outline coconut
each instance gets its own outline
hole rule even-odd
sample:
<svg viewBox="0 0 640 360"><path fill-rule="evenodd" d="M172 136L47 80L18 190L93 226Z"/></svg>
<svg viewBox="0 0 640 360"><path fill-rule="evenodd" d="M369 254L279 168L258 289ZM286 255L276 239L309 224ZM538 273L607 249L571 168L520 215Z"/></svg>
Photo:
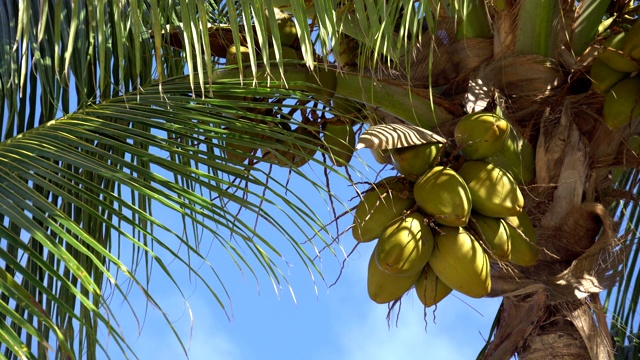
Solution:
<svg viewBox="0 0 640 360"><path fill-rule="evenodd" d="M636 62L632 60L630 56L622 52L622 49L625 42L626 34L624 31L611 37L604 42L602 50L598 55L598 58L605 62L609 66L614 69L621 72L633 72L640 71L640 65Z"/></svg>
<svg viewBox="0 0 640 360"><path fill-rule="evenodd" d="M603 116L605 124L611 129L614 130L624 127L640 115L640 77L633 77L624 80L613 87L607 95L604 102Z"/></svg>
<svg viewBox="0 0 640 360"><path fill-rule="evenodd" d="M447 285L453 289L471 297L478 298L485 296L491 291L490 265L488 257L479 244L470 233L459 227L440 227L442 233L435 236L435 248L429 260L429 264L437 276Z"/></svg>
<svg viewBox="0 0 640 360"><path fill-rule="evenodd" d="M425 307L429 307L438 303L451 293L452 289L441 280L437 276L429 264L427 263L420 276L415 283L415 291L419 299Z"/></svg>
<svg viewBox="0 0 640 360"><path fill-rule="evenodd" d="M381 269L389 273L397 275L412 275L420 272L428 260L433 250L434 240L429 226L425 224L425 218L416 211L404 217L399 218L391 222L382 232L374 251L376 262Z"/></svg>
<svg viewBox="0 0 640 360"><path fill-rule="evenodd" d="M433 217L435 221L441 224L449 226L464 226L467 224L471 210L471 196L468 188L464 181L456 172L449 168L440 166L436 166L420 177L416 182L414 186L414 195L417 203L420 208Z"/></svg>

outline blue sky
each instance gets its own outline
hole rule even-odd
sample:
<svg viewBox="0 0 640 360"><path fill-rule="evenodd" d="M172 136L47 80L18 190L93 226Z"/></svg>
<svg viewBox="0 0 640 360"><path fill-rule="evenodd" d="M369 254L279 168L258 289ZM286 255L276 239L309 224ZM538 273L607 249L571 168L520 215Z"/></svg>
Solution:
<svg viewBox="0 0 640 360"><path fill-rule="evenodd" d="M296 305L286 293L278 300L272 290L258 295L253 284L236 284L232 287L235 317L230 322L206 295L196 292L188 299L194 318L189 355L191 359L363 359L473 359L481 348L500 300L476 299L449 297L437 307L435 324L432 310L428 309L426 323L423 317L423 308L413 293L405 296L397 326L393 323L388 327L386 306L373 303L366 295L366 262L361 257L354 259L337 285L328 291L322 288L317 299L305 276L295 282L298 300ZM183 359L182 351L164 322L152 311L140 337L133 343L141 359ZM170 296L166 301L173 316L182 335L188 338L190 330L189 315L180 296Z"/></svg>
<svg viewBox="0 0 640 360"><path fill-rule="evenodd" d="M347 260L342 275L333 287L328 287L337 277L344 257L355 243L349 232L341 238L342 249L336 247L337 257L324 252L320 264L326 282L318 279L314 282L289 245L277 242L278 234L265 228L267 238L272 238L282 251L288 263L278 262L294 290L295 302L287 287L276 292L264 273L259 273L259 285L246 271L242 274L217 245L212 247L208 258L221 276L230 294L232 308L229 319L203 285L197 282L181 267L174 263L169 264L184 292L184 298L158 268L154 270L151 286L153 293L189 349L189 359L215 359L236 360L259 359L323 359L367 360L428 358L432 360L445 359L450 360L475 358L489 332L496 310L500 303L499 299L472 299L455 292L439 304L434 315L434 308L427 309L426 318L423 307L412 291L403 298L399 315L394 310L391 322L387 321L387 306L376 304L368 298L366 286L367 263L375 243L361 244ZM186 358L175 336L157 309L151 307L144 309L145 300L138 291L132 291L130 297L143 323L140 330L127 307L116 299L111 304L117 315L123 330L141 360ZM332 188L343 200L351 199L356 193L346 183L332 177ZM332 218L327 206L318 195L313 208L328 221ZM316 196L313 191L294 179L290 185L301 193ZM160 213L174 228L183 226L174 215ZM359 164L363 179L373 177L376 173ZM366 149L359 151L366 163L374 163ZM341 229L350 224L352 218L347 215L340 224ZM115 347L107 351L116 359L121 356ZM374 164L373 171L379 170L380 166ZM309 171L317 170L306 165ZM318 176L323 176L321 171L316 171Z"/></svg>

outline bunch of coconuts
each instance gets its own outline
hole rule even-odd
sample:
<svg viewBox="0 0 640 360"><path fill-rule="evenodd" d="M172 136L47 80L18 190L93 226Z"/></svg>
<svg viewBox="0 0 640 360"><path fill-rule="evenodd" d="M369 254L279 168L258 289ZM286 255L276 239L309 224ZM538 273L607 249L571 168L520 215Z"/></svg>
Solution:
<svg viewBox="0 0 640 360"><path fill-rule="evenodd" d="M531 182L534 177L534 150L505 119L493 113L481 112L462 117L456 125L454 150L442 143L431 143L390 150L387 158L399 173L374 184L363 196L356 208L352 233L357 242L365 243L378 239L370 258L368 274L368 292L371 299L378 303L394 302L414 287L421 302L427 307L436 304L454 290L477 299L488 294L491 288L490 261L510 262L522 266L532 266L538 258L535 234L528 216L523 210L524 198L518 186Z"/></svg>
<svg viewBox="0 0 640 360"><path fill-rule="evenodd" d="M624 127L640 115L640 78L637 74L640 69L640 20L636 22L628 31L623 31L613 35L605 40L597 56L592 63L590 74L593 89L597 92L606 95L603 112L604 123L613 131Z"/></svg>

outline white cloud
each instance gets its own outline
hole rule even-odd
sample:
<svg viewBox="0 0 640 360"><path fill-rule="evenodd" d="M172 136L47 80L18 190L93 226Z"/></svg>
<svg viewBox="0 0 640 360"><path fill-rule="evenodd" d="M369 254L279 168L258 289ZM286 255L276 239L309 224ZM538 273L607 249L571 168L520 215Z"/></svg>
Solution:
<svg viewBox="0 0 640 360"><path fill-rule="evenodd" d="M187 349L189 359L196 360L240 360L244 359L240 347L225 330L231 325L227 322L220 322L221 315L212 313L220 310L204 297L196 295L189 299L189 306L194 317L193 322L190 318L189 312L182 298L178 295L170 297L164 297L163 306L168 313L173 325L182 338ZM175 336L157 310L151 309L143 328L141 336L133 344L134 348L140 359L144 360L148 359L163 360L186 359L185 353Z"/></svg>
<svg viewBox="0 0 640 360"><path fill-rule="evenodd" d="M463 360L475 358L482 345L482 337L479 332L486 332L489 328L481 325L473 316L469 316L470 309L453 298L439 307L436 313L436 323L434 323L431 308L427 313L426 324L419 301L407 297L400 314L397 327L394 314L389 328L386 320L387 310L384 305L371 304L364 306L363 317L344 318L345 324L334 333L340 345L333 350L334 354L321 354L317 359L373 360L425 358L432 360ZM489 311L490 317L494 313Z"/></svg>
<svg viewBox="0 0 640 360"><path fill-rule="evenodd" d="M433 308L428 308L425 320L423 306L413 293L406 294L403 300L397 325L395 311L389 327L386 319L388 307L373 303L366 296L366 267L368 250L362 250L362 260L352 262L340 284L351 289L351 302L361 302L360 308L342 306L348 299L341 293L331 307L332 316L337 319L333 325L332 336L324 336L325 339L335 338L333 346L320 351L314 358L319 360L324 359L367 360L411 359L420 358L434 360L464 360L475 358L483 345L499 303L500 299L471 299L459 294L449 297L439 304L434 319Z"/></svg>
<svg viewBox="0 0 640 360"><path fill-rule="evenodd" d="M190 359L197 360L218 360L240 360L244 358L238 345L227 335L215 329L211 326L206 326L203 328L197 329L192 340L192 344L189 353ZM207 321L203 318L201 319Z"/></svg>
<svg viewBox="0 0 640 360"><path fill-rule="evenodd" d="M483 343L482 335L486 336L499 302L464 298L468 305L453 297L445 299L437 309L435 324L431 308L427 314L427 326L426 331L422 306L413 293L406 296L403 302L398 327L394 321L389 329L386 319L387 311L386 306L373 303L367 296L366 283L366 267L374 244L363 244L349 261L338 283L326 293L320 285L317 299L303 271L294 281L299 304L295 305L285 293L279 298L270 291L265 291L259 296L253 286L245 283L234 283L231 291L234 301L235 317L230 323L210 295L200 287L192 292L187 292L194 319L193 325L181 296L169 288L155 293L166 295L157 299L169 313L172 323L190 348L188 355L191 360L297 359L334 360L394 360L422 358L432 360L464 360L475 358ZM136 340L137 333L129 338L141 360L186 359L182 349L157 310L150 308L141 336ZM122 323L126 327L135 332L135 325ZM328 275L328 283L335 279ZM484 318L471 307L481 312Z"/></svg>

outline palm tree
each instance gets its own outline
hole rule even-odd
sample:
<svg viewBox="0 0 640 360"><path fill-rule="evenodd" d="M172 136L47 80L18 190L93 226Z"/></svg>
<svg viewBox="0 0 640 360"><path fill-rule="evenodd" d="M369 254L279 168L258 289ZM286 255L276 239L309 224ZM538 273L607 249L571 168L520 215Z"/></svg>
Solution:
<svg viewBox="0 0 640 360"><path fill-rule="evenodd" d="M303 162L305 153L319 148L310 114L321 113L316 104L308 101L297 103L286 99L297 91L260 83L254 88L243 87L239 69L216 70L225 62L224 57L211 58L206 24L228 22L228 10L203 3L175 4L152 2L1 2L0 7L2 48L0 75L2 98L2 251L1 351L6 358L41 358L48 354L61 358L93 358L106 350L102 338L112 344L108 355L114 356L113 344L129 357L131 353L108 301L114 293L126 298L130 291L140 291L152 306L159 306L149 289L151 269L165 272L180 292L182 282L172 276L168 263L179 263L201 281L226 313L230 304L217 267L204 257L212 243L228 254L242 271L258 279L266 275L276 288L287 287L286 277L279 271L283 241L291 244L312 277L320 275L313 257L331 241L319 217L304 199L287 188L287 178L272 174L270 164ZM187 52L170 47L170 24L184 21L198 27L185 37ZM171 229L156 216L158 212L169 210L182 219L185 229ZM277 239L266 239L256 228L256 223L268 224L282 235ZM326 194L326 185L294 168L290 171ZM300 131L287 130L295 115ZM247 148L262 148L261 153L245 154ZM297 236L301 231L309 241L303 244ZM294 159L283 151L295 147ZM196 14L209 14L208 18L197 19Z"/></svg>
<svg viewBox="0 0 640 360"><path fill-rule="evenodd" d="M637 248L633 231L639 220L633 200L637 186L637 157L632 145L637 119L613 131L603 121L604 96L593 89L589 70L598 53L613 47L604 41L634 24L637 10L633 2L528 0L460 1L250 1L168 2L131 0L126 2L12 1L0 2L0 89L2 93L1 182L1 316L0 347L7 358L43 357L53 351L58 358L94 358L104 348L99 336L104 330L126 356L131 354L110 307L105 287L126 297L130 287L138 289L155 305L154 294L148 291L149 269L157 266L180 286L165 264L177 260L203 281L224 310L227 296L222 280L212 285L198 268L203 262L216 278L216 267L205 260L204 239L215 238L239 267L259 278L258 265L276 286L286 286L286 278L278 270L281 244L264 238L256 230L252 217L271 225L293 246L312 276L321 275L313 260L317 250L333 246L332 234L301 196L287 191L287 181L270 171L281 165L325 194L328 186L299 169L308 161L328 172L349 175L338 159L335 166L319 135L333 117L360 123L412 124L451 139L456 120L464 114L490 108L501 112L523 137L520 146L535 147L535 180L525 184L526 210L535 226L541 256L534 266L492 267L493 288L489 296L504 297L490 340L480 356L487 359L530 358L553 355L568 359L609 358L638 350L624 339L638 331L634 316ZM361 143L379 151L426 141L414 127L382 127L385 136ZM186 230L169 229L153 215L161 207L181 215ZM275 211L290 219L311 241L303 242L275 220ZM180 250L171 248L159 232L168 232L183 245ZM346 101L357 101L356 111L343 110ZM295 17L295 37L291 30L286 12ZM300 61L285 54L288 46L304 60ZM335 208L350 206L333 198ZM600 293L613 288L602 303Z"/></svg>

